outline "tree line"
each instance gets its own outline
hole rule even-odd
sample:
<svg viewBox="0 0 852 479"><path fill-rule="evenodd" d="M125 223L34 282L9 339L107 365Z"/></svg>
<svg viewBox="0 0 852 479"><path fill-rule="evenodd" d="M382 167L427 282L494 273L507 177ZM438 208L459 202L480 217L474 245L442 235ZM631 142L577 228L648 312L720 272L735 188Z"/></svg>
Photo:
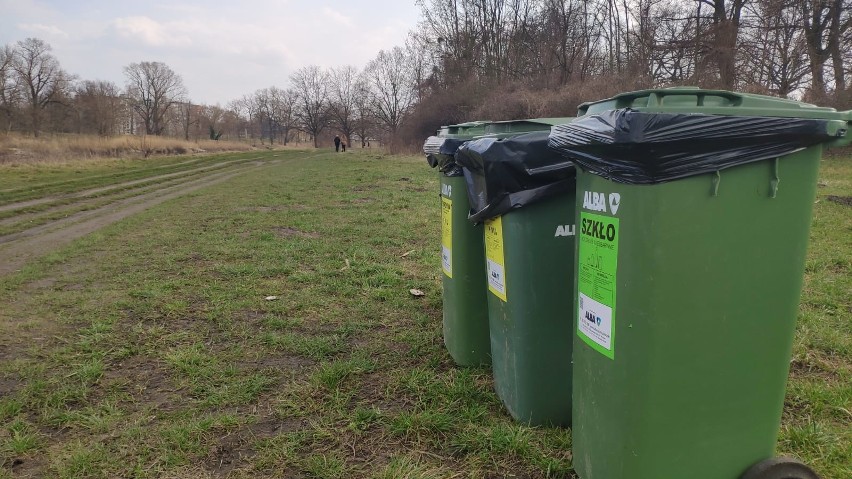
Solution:
<svg viewBox="0 0 852 479"><path fill-rule="evenodd" d="M318 146L319 137L330 128L338 131L349 145L355 138L364 145L372 139L392 142L414 100L406 54L398 47L382 52L361 71L353 66L325 69L314 66L303 67L288 77L288 87L269 86L229 102L226 107L193 104L179 74L162 62L129 63L123 70L126 82L123 88L112 82L96 80L80 80L62 69L49 44L37 38L28 38L0 49L0 108L6 132L19 131L38 136L44 132L81 133L102 135L137 134L183 136L186 140L207 137L213 140L251 138L263 142L287 144L299 132Z"/></svg>
<svg viewBox="0 0 852 479"><path fill-rule="evenodd" d="M579 102L602 98L623 91L661 86L692 85L791 97L840 108L852 108L852 0L417 0L422 17L403 45L384 50L362 68L344 66L325 69L313 65L298 69L279 86L264 88L231 101L225 107L193 104L180 76L162 62L135 62L124 67L125 85L76 78L61 69L48 44L34 37L0 48L0 110L6 131L41 132L71 132L110 135L125 133L220 138L252 138L265 142L286 144L297 137L318 143L322 137L340 134L348 144L377 139L393 146L417 145L439 125L468 120L573 115Z"/></svg>
<svg viewBox="0 0 852 479"><path fill-rule="evenodd" d="M665 86L690 85L789 97L840 108L852 108L852 5L849 0L418 0L424 19L412 36L431 68L420 85L428 96L415 112L419 122L432 128L440 119L459 120L472 118L558 116L573 115L578 103L607 97L622 91Z"/></svg>

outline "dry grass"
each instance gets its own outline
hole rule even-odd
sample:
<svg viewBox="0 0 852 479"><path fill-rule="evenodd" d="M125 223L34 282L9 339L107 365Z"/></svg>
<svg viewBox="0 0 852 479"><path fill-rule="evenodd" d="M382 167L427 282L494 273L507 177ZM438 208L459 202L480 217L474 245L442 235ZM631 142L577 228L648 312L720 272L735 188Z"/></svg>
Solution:
<svg viewBox="0 0 852 479"><path fill-rule="evenodd" d="M137 158L166 155L176 155L212 152L247 151L253 148L251 144L240 142L218 141L209 140L187 141L175 138L152 136L136 136L126 135L111 137L103 137L88 135L51 135L37 138L14 134L0 135L0 164L58 163L93 158Z"/></svg>

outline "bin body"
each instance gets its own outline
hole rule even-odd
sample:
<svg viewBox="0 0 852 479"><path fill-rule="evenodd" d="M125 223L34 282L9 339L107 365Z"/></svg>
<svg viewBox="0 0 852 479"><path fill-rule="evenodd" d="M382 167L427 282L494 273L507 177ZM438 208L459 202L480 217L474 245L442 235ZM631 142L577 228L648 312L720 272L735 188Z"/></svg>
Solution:
<svg viewBox="0 0 852 479"><path fill-rule="evenodd" d="M483 225L469 222L470 205L464 177L441 174L442 228L442 245L443 327L445 345L456 363L463 366L491 365L490 336L489 327ZM448 138L469 140L484 135L505 138L532 131L548 131L551 125L558 123L558 119L529 119L503 122L490 122L478 121L449 126L438 131L438 135Z"/></svg>
<svg viewBox="0 0 852 479"><path fill-rule="evenodd" d="M518 421L533 425L569 425L571 418L571 371L572 327L570 316L574 304L572 296L565 293L565 286L573 283L574 269L575 208L573 190L562 195L512 211L485 223L489 284L488 305L495 390L509 412Z"/></svg>
<svg viewBox="0 0 852 479"><path fill-rule="evenodd" d="M551 126L569 123L574 118L539 118L490 123L483 138L465 146L457 159L465 168L472 210L470 219L485 223L485 249L492 364L495 391L512 417L524 424L562 426L569 425L571 416L571 366L573 297L563 289L574 280L574 165L547 147L547 140Z"/></svg>
<svg viewBox="0 0 852 479"><path fill-rule="evenodd" d="M577 177L577 306L575 310L573 436L575 469L582 479L734 479L759 460L773 456L782 409L804 266L821 146L817 145L781 158L737 166L722 171L654 185L625 185L579 170ZM612 195L617 194L616 211L612 209Z"/></svg>
<svg viewBox="0 0 852 479"><path fill-rule="evenodd" d="M486 299L486 285L482 279L485 273L483 237L483 227L467 222L470 206L467 196L465 183L460 168L451 174L439 173L441 188L441 250L443 305L442 325L445 346L456 364L462 366L477 366L490 364L490 345L487 310L484 306ZM474 121L441 128L438 133L439 137L467 140L483 134L488 122Z"/></svg>
<svg viewBox="0 0 852 479"><path fill-rule="evenodd" d="M447 176L441 172L441 248L443 303L443 334L446 347L456 364L463 366L490 365L490 343L486 303L485 260L483 241L483 226L473 224L467 220L470 208L464 176Z"/></svg>
<svg viewBox="0 0 852 479"><path fill-rule="evenodd" d="M819 164L824 146L848 144L852 114L781 99L725 91L680 88L633 92L580 106L581 119L551 132L550 146L577 163L576 192L577 221L573 372L573 454L575 470L581 479L736 479L756 463L773 456L784 401Z"/></svg>

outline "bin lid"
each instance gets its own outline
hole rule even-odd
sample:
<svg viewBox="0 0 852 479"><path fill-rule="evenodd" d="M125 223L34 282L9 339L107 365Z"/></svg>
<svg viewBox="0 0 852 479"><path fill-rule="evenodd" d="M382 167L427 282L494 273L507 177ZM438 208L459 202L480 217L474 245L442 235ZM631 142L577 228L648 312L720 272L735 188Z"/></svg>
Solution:
<svg viewBox="0 0 852 479"><path fill-rule="evenodd" d="M726 108L730 110L755 112L751 115L719 114L702 111L694 105L685 111L626 107L600 111L585 115L570 123L553 126L548 144L587 171L606 177L613 181L631 184L654 184L716 171L746 163L782 157L815 145L838 145L848 142L850 125L848 120L792 116L768 116L754 108ZM839 113L832 110L829 114L849 117L848 113Z"/></svg>
<svg viewBox="0 0 852 479"><path fill-rule="evenodd" d="M458 124L441 126L435 136L431 136L425 140L423 148L427 161L431 167L438 167L439 171L447 176L458 176L462 174L461 168L456 165L453 156L460 145L466 141L484 134L485 128L490 122L478 120Z"/></svg>
<svg viewBox="0 0 852 479"><path fill-rule="evenodd" d="M502 137L486 136L466 142L458 149L455 158L457 163L465 168L464 174L471 210L468 219L475 223L492 218L560 194L573 193L576 170L574 163L563 158L548 146L550 130L541 130Z"/></svg>
<svg viewBox="0 0 852 479"><path fill-rule="evenodd" d="M609 110L628 108L638 111L653 113L697 113L711 115L723 115L802 118L852 121L852 112L838 112L834 108L820 107L807 103L762 95L743 93L721 90L703 89L696 87L671 87L673 88L650 89L619 94L607 99L581 104L578 108L578 116L598 113Z"/></svg>

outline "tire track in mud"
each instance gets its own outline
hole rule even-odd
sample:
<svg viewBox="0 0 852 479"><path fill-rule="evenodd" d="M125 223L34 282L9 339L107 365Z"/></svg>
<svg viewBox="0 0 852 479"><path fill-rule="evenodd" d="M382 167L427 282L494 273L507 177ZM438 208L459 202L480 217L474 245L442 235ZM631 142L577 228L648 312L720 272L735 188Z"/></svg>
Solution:
<svg viewBox="0 0 852 479"><path fill-rule="evenodd" d="M119 181L126 176L135 173L132 171L112 173L87 177L62 180L55 182L39 184L23 188L16 187L10 188L0 189L0 196L4 195L20 193L33 190L47 190L58 185L73 185L80 182L108 178ZM154 173L158 170L173 169L197 163L203 162L206 158L201 157L177 163L161 165L151 167L147 170Z"/></svg>
<svg viewBox="0 0 852 479"><path fill-rule="evenodd" d="M224 182L250 171L281 162L277 154L266 157L259 157L223 171L215 170L206 174L197 175L177 184L170 182L167 186L115 201L95 209L80 212L19 232L0 237L0 276L18 271L29 261L68 244L77 239L127 217L144 211L159 204L209 186Z"/></svg>
<svg viewBox="0 0 852 479"><path fill-rule="evenodd" d="M69 215L98 208L103 205L133 196L137 196L150 191L186 182L196 178L218 172L228 171L238 166L262 159L258 157L217 163L200 168L172 174L155 176L133 181L103 186L75 193L69 193L65 195L46 197L37 201L47 207L36 211L21 211L11 216L6 215L0 206L0 243L3 243L2 237L20 232L19 228L29 229L51 221L60 219L57 214L65 213ZM28 221L35 224L27 226Z"/></svg>
<svg viewBox="0 0 852 479"><path fill-rule="evenodd" d="M233 165L262 159L264 157L256 157L243 159L225 161L192 169L182 170L161 175L152 176L124 182L111 184L81 191L64 194L47 196L39 198L21 201L0 205L0 212L22 209L67 199L86 199L102 193L114 190L120 191L134 186L147 184L159 180L166 180L170 179L196 175L211 170L216 170L229 167ZM177 165L184 165L187 163L180 163Z"/></svg>

